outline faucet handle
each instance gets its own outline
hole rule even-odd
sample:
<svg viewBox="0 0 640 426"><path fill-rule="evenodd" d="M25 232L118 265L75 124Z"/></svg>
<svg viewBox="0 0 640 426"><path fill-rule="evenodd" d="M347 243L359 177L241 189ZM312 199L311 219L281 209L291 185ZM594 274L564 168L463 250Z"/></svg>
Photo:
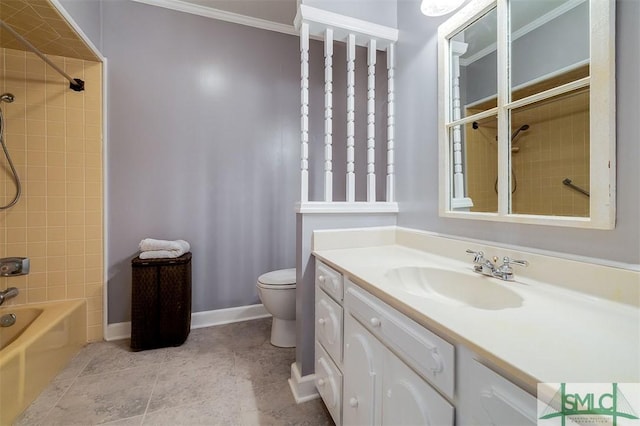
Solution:
<svg viewBox="0 0 640 426"><path fill-rule="evenodd" d="M481 251L474 251L470 249L468 249L467 248L466 253L475 255L474 256L474 263L482 263L482 262L484 259L484 253Z"/></svg>
<svg viewBox="0 0 640 426"><path fill-rule="evenodd" d="M517 260L509 258L510 257L505 256L503 259L503 266L508 266L512 264L527 267L529 264L529 262L525 260Z"/></svg>

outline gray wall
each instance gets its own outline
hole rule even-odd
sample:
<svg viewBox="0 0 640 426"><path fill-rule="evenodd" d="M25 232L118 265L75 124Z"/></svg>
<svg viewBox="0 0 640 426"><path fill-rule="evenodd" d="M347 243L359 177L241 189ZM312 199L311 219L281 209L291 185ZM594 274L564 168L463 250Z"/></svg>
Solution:
<svg viewBox="0 0 640 426"><path fill-rule="evenodd" d="M437 69L437 27L444 19L427 18L419 13L419 0L398 1L398 25L401 33L398 48L397 85L397 160L398 198L400 205L399 225L470 238L480 239L636 264L640 262L640 195L638 188L640 148L638 141L637 119L640 109L640 84L637 77L640 72L640 59L636 42L640 37L640 2L633 0L616 0L616 22L617 140L617 224L614 230L604 231L576 229L548 226L507 224L484 221L440 218L438 212Z"/></svg>
<svg viewBox="0 0 640 426"><path fill-rule="evenodd" d="M251 28L128 1L103 2L103 52L108 59L108 257L109 323L129 320L131 262L141 238L184 239L191 243L193 255L193 312L259 303L255 285L257 276L266 271L295 266L295 216L293 207L298 191L299 125L299 62L298 41L295 37Z"/></svg>
<svg viewBox="0 0 640 426"><path fill-rule="evenodd" d="M193 312L197 312L259 303L255 285L257 276L269 270L295 266L295 203L299 198L299 113L300 109L299 42L298 38L123 0L101 2L102 52L108 59L108 150L107 154L108 210L108 282L109 324L129 320L131 285L130 259L135 255L141 238L186 239L191 243L193 254ZM323 95L322 44L311 41L311 141L310 190L313 201L322 199ZM345 47L335 44L334 117L335 200L344 199L345 139ZM366 171L366 57L364 49L358 49L356 75L356 171ZM386 63L382 54L378 61L377 93L386 94ZM364 173L357 183L357 199L365 199ZM381 96L376 105L379 116L386 116L386 103ZM386 137L384 120L378 120L377 135L383 141ZM384 173L379 174L378 194L384 195ZM385 144L378 145L377 156L384 164Z"/></svg>

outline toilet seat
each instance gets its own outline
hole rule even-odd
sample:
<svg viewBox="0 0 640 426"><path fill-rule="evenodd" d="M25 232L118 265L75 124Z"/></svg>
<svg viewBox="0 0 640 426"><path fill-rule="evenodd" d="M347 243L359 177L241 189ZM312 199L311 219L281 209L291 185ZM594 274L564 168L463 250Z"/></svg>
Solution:
<svg viewBox="0 0 640 426"><path fill-rule="evenodd" d="M269 272L259 276L257 285L262 288L277 290L282 290L291 289L296 287L296 268L291 268L289 269L283 269Z"/></svg>

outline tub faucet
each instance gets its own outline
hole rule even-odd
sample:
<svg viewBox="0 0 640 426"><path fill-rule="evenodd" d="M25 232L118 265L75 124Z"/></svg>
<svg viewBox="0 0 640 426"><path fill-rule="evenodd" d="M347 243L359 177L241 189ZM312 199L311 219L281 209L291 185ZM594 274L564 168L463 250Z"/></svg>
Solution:
<svg viewBox="0 0 640 426"><path fill-rule="evenodd" d="M0 291L0 305L2 305L6 299L12 298L18 296L19 292L18 288L14 287L10 287L3 291Z"/></svg>

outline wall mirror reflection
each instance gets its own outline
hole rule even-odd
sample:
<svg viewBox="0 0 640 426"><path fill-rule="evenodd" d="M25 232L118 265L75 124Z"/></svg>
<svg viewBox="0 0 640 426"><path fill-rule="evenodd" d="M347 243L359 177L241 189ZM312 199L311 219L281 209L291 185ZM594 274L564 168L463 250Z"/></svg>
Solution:
<svg viewBox="0 0 640 426"><path fill-rule="evenodd" d="M609 229L615 225L615 202L614 19L614 3L595 0L474 0L439 28L440 144L440 212L442 216Z"/></svg>

